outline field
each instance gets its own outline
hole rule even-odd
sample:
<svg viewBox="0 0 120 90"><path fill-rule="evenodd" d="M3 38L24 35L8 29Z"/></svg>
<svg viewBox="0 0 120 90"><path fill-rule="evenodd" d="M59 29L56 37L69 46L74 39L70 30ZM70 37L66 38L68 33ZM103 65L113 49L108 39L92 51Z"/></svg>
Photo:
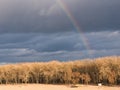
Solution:
<svg viewBox="0 0 120 90"><path fill-rule="evenodd" d="M44 85L40 84L25 84L27 85L22 84L20 85L0 85L0 90L120 90L120 87L109 87L105 86L97 87L99 86L94 86L86 85L88 86L84 85L80 85L79 87L75 88L71 88L70 86L64 85L46 85L42 84Z"/></svg>

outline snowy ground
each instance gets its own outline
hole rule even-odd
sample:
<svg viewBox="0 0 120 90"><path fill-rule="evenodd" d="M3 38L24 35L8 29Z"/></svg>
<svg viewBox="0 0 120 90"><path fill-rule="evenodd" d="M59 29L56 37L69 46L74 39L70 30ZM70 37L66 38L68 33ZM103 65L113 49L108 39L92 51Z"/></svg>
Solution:
<svg viewBox="0 0 120 90"><path fill-rule="evenodd" d="M0 90L120 90L120 87L111 87L103 86L99 87L97 86L93 86L87 85L89 86L81 85L79 87L75 88L71 88L70 86L64 85L48 85L34 84L29 84L27 85L0 85Z"/></svg>

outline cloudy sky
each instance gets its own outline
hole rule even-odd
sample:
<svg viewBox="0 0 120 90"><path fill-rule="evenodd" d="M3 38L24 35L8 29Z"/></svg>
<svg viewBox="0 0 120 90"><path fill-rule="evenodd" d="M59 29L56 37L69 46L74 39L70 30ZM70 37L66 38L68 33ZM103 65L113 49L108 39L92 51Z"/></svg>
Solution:
<svg viewBox="0 0 120 90"><path fill-rule="evenodd" d="M120 55L120 11L119 13L120 5L120 0L0 0L0 61L1 63L5 63L10 62L8 63L17 62L40 61L44 61L57 60L64 61L80 59L89 58L94 58L98 57L116 55L116 56Z"/></svg>

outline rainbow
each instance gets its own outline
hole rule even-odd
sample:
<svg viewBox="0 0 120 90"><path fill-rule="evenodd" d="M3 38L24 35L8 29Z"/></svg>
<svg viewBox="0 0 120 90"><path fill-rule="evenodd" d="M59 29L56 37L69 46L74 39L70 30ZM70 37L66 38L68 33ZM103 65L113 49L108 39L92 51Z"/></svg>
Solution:
<svg viewBox="0 0 120 90"><path fill-rule="evenodd" d="M84 34L79 25L77 20L76 20L74 16L71 12L66 3L62 0L56 0L57 2L66 14L75 28L76 31L77 29L77 31L80 35L80 39L81 39L85 47L88 52L88 55L91 56L92 56L93 52L92 54L91 48L89 42L87 38Z"/></svg>

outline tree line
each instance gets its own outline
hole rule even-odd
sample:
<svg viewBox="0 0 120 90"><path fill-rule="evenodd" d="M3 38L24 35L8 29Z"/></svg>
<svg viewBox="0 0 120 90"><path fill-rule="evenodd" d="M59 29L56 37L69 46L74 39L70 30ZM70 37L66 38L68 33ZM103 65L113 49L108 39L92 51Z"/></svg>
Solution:
<svg viewBox="0 0 120 90"><path fill-rule="evenodd" d="M5 65L1 65L0 68L0 84L16 84L29 83L52 84L96 84L100 82L105 85L119 85L120 83L120 58L119 56L115 56L113 57L105 57L101 58L84 60L80 60L65 62L54 61L48 62L40 62L28 63L24 63Z"/></svg>

